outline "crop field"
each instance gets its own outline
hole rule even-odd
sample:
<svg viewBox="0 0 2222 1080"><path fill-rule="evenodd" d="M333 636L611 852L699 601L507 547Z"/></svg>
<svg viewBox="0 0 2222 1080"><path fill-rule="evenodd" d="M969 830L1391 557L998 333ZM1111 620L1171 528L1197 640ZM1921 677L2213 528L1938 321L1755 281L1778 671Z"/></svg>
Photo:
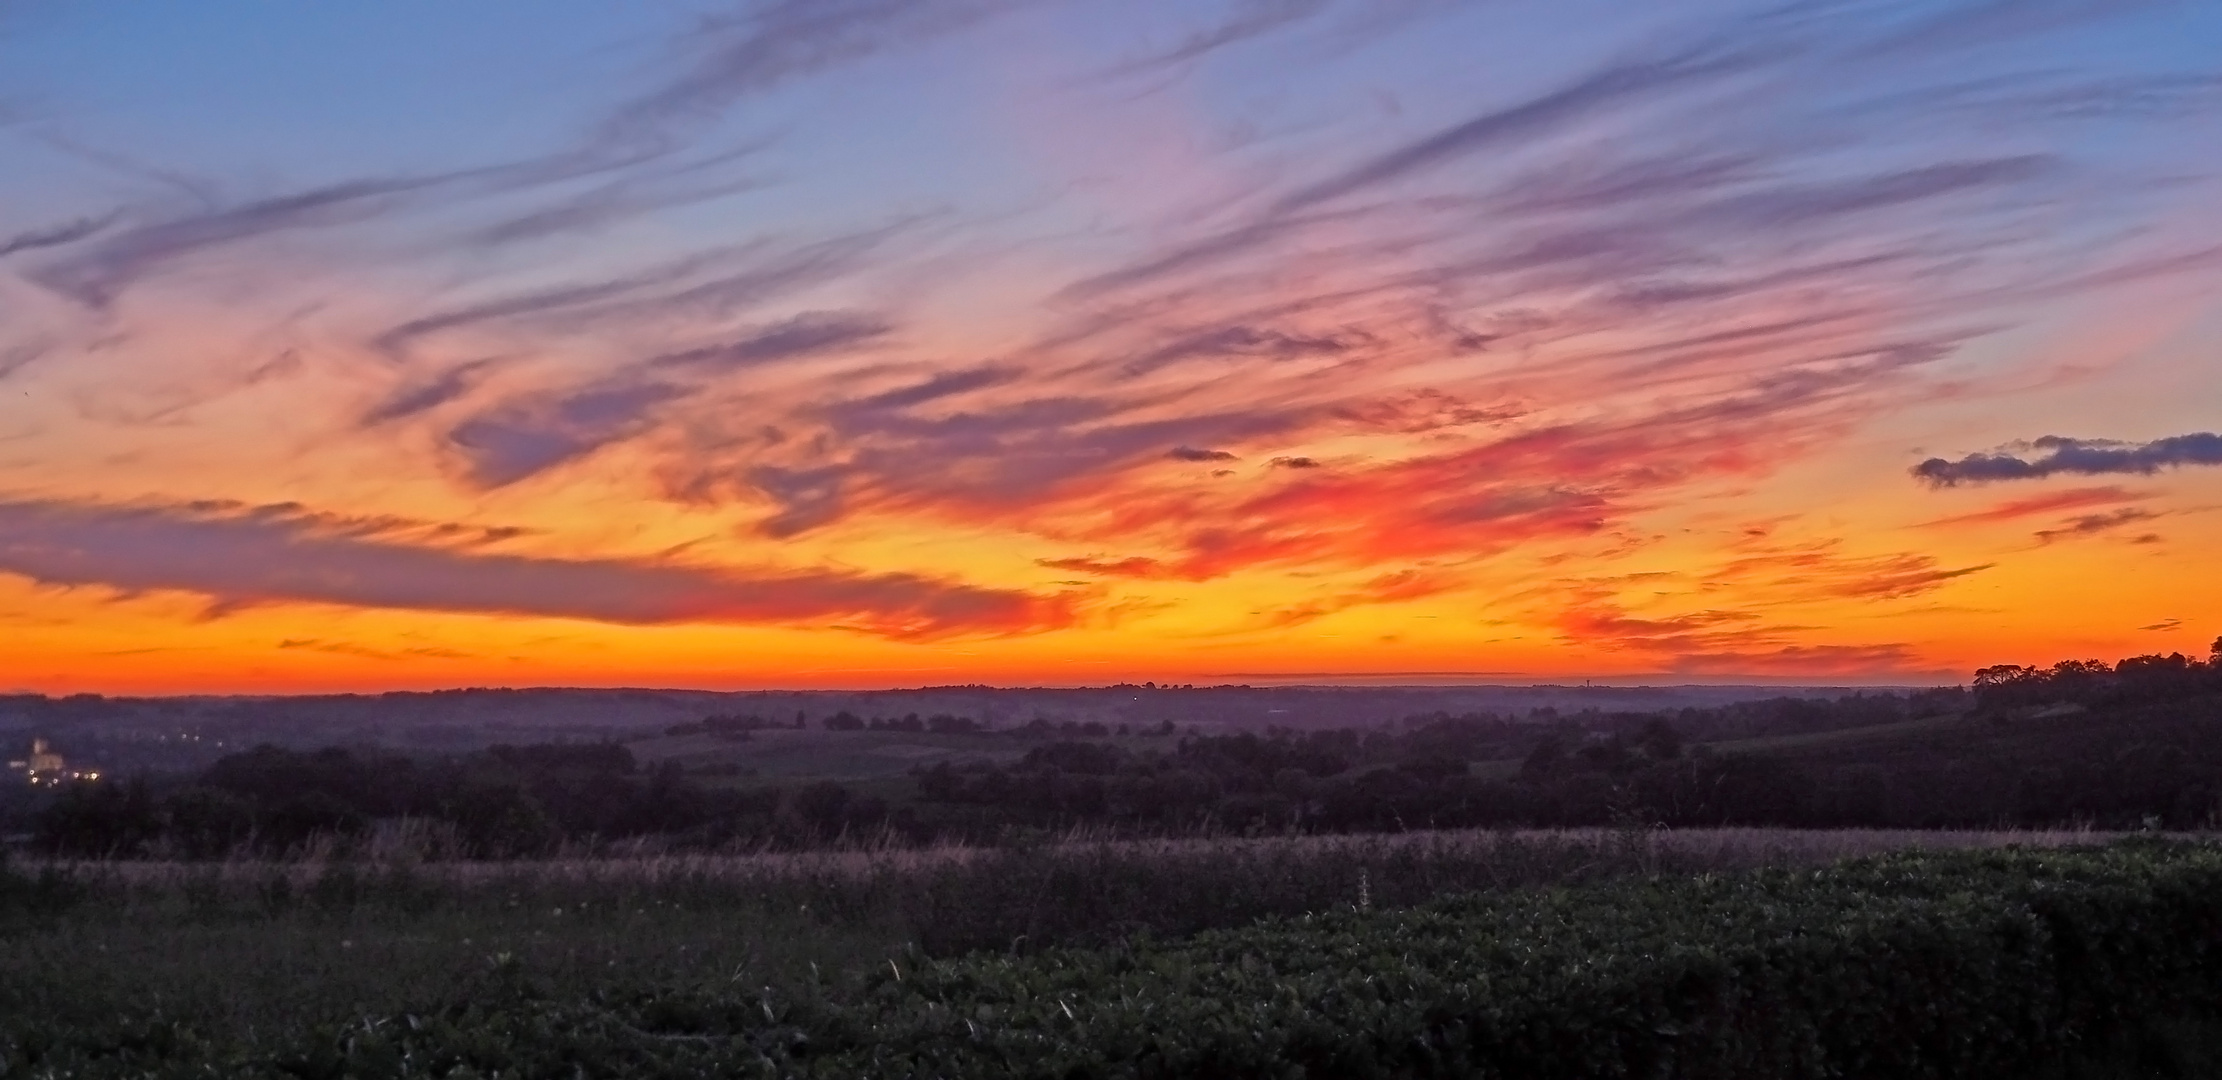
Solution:
<svg viewBox="0 0 2222 1080"><path fill-rule="evenodd" d="M1073 839L1037 846L425 864L393 851L345 861L15 864L0 884L0 1076L264 1075L339 1076L927 1075L1160 1076L1520 1075L1518 1061L1568 1076L1921 1075L1842 1065L1846 1032L1914 1021L1857 1014L1850 990L1811 1000L1799 977L1895 979L1892 1000L1934 1002L1966 1035L1909 1034L1944 1060L2021 1067L2133 1036L2146 1059L2188 1067L2206 1035L2198 997L2169 989L2170 1011L2133 1030L2064 996L2060 935L2042 904L2077 902L2114 971L2168 957L2171 969L2119 992L2152 995L2198 973L2222 944L2222 854L2199 844L2076 832L1923 833L1625 830L1138 841ZM1749 1009L1783 1009L1782 993L1816 1013L1802 1042L1755 1029ZM1576 1057L1558 1028L1611 1034ZM2020 997L1992 1002L1976 984L2008 986ZM2143 940L2167 927L2168 949Z"/></svg>

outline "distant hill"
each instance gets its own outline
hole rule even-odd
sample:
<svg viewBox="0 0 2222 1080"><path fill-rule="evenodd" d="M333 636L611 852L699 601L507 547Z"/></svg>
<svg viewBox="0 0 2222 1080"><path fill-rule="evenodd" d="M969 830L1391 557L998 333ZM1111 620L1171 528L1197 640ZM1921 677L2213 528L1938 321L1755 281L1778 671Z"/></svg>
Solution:
<svg viewBox="0 0 2222 1080"><path fill-rule="evenodd" d="M0 695L0 740L56 739L71 755L114 769L194 767L234 750L263 743L301 748L349 744L444 752L467 751L499 743L634 740L713 715L756 715L790 724L799 713L808 725L843 711L865 717L948 714L972 717L993 730L1020 726L1037 720L1148 727L1166 722L1207 732L1376 726L1419 714L1484 712L1511 715L1683 710L1777 697L1824 698L1851 692L1843 688L1760 686L1189 686L1120 685L1094 688L1008 688L961 686L871 691L716 692L679 689L521 688L321 695L136 697Z"/></svg>
<svg viewBox="0 0 2222 1080"><path fill-rule="evenodd" d="M569 844L637 841L696 849L806 848L872 835L916 843L1057 835L1075 827L1136 836L1271 832L1335 833L1471 827L2061 827L2198 829L2222 826L2222 662L2173 655L1982 669L1968 687L1751 698L1749 688L1455 687L1110 687L1052 690L973 687L825 694L610 690L531 690L255 699L10 699L5 705L79 758L140 753L147 776L0 795L0 834L27 825L21 841L56 852L223 855L246 843L267 854L321 842L359 844L405 829L442 851L522 856Z"/></svg>

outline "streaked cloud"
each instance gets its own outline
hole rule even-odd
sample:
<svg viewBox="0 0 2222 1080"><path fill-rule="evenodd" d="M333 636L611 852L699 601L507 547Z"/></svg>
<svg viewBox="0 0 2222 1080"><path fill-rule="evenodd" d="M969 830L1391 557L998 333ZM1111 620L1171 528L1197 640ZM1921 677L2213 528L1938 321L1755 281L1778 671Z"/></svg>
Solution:
<svg viewBox="0 0 2222 1080"><path fill-rule="evenodd" d="M959 30L1017 7L1029 0L756 0L741 4L731 14L704 18L677 47L683 58L672 78L618 107L604 122L602 136L620 147L681 138L687 128L703 126L740 100L814 74Z"/></svg>
<svg viewBox="0 0 2222 1080"><path fill-rule="evenodd" d="M1150 73L1195 62L1213 53L1281 30L1314 17L1334 6L1335 0L1236 0L1216 22L1188 32L1170 46L1119 64L1108 74L1120 76Z"/></svg>
<svg viewBox="0 0 2222 1080"><path fill-rule="evenodd" d="M1917 527L1934 528L1991 524L2058 512L2137 501L2151 497L2151 493L2132 491L2116 486L2071 489L2002 502L1978 511L1923 522Z"/></svg>
<svg viewBox="0 0 2222 1080"><path fill-rule="evenodd" d="M353 181L214 209L183 213L117 230L83 252L44 265L31 274L34 280L85 304L97 307L110 303L123 288L168 264L202 251L240 243L279 232L361 222L384 212L395 198L439 183L434 178Z"/></svg>
<svg viewBox="0 0 2222 1080"><path fill-rule="evenodd" d="M1299 626L1354 608L1408 602L1458 590L1468 584L1457 575L1423 568L1407 568L1381 574L1358 584L1355 588L1335 592L1262 613L1262 625L1282 629Z"/></svg>
<svg viewBox="0 0 2222 1080"><path fill-rule="evenodd" d="M2140 442L2044 436L2024 444L1985 453L1971 454L1958 459L1929 458L1911 468L1914 477L1936 487L2043 478L2055 475L2153 474L2163 469L2190 466L2222 465L2222 435L2201 432Z"/></svg>
<svg viewBox="0 0 2222 1080"><path fill-rule="evenodd" d="M100 586L126 592L165 590L199 595L222 609L303 602L368 608L579 619L619 624L727 623L812 626L907 639L1037 632L1068 626L1078 617L1072 597L983 587L903 573L718 567L639 559L566 559L479 551L457 546L403 541L388 527L354 526L295 507L212 504L117 505L0 500L0 570L51 586Z"/></svg>
<svg viewBox="0 0 2222 1080"><path fill-rule="evenodd" d="M0 240L0 258L22 252L62 246L80 241L106 228L116 219L112 216L95 218L85 217L51 226L24 231Z"/></svg>
<svg viewBox="0 0 2222 1080"><path fill-rule="evenodd" d="M698 380L750 367L785 362L864 346L891 332L893 326L880 318L855 313L809 312L749 332L734 340L658 356L581 386L531 394L505 401L457 425L447 436L475 482L486 487L506 486L650 429L659 409L700 392ZM462 386L452 380L469 366L451 371L444 380L384 405L373 415L391 415L398 408L419 412L460 393Z"/></svg>
<svg viewBox="0 0 2222 1080"><path fill-rule="evenodd" d="M1190 462L1221 462L1237 460L1237 455L1227 451L1180 446L1168 451L1166 456L1175 460Z"/></svg>
<svg viewBox="0 0 2222 1080"><path fill-rule="evenodd" d="M1927 671L1979 629L1954 591L1983 589L1987 609L2027 613L2028 566L2129 556L2178 569L2204 544L2222 435L2005 442L2030 431L2105 431L2127 414L2190 431L2189 397L2147 374L2213 351L2200 300L2222 279L2222 157L2198 135L2222 73L2190 44L2222 28L2214 13L2166 3L1785 4L1713 0L1592 18L1575 8L1405 0L1207 0L1192 5L1002 0L751 0L694 12L622 8L570 40L563 14L496 49L472 80L438 83L456 109L403 116L372 100L345 134L245 127L109 152L102 110L57 111L0 184L0 488L15 572L55 584L187 591L219 606L290 603L569 616L616 626L675 623L847 626L889 638L1116 629L1138 654L1180 658L1191 633L1238 652L1410 614L1413 645L1498 662L1516 640L1651 671ZM2093 481L1984 503L1904 483L1888 446L1936 445L1940 429L1962 450L1912 466L1926 488L2187 470L2162 491ZM139 131L159 128L155 83L71 88L62 70L50 99L110 101ZM270 634L283 654L400 651L304 628ZM531 534L442 534L427 522L485 514L530 524ZM633 558L635 544L686 544L687 561ZM536 87L532 117L487 87ZM1365 664L1311 652L1287 661L1325 671ZM1038 594L1051 571L1089 599ZM2123 628L2150 616L2112 610L2088 620Z"/></svg>
<svg viewBox="0 0 2222 1080"><path fill-rule="evenodd" d="M2163 515L2136 508L2124 508L2110 512L2075 516L2053 528L2037 531L2034 535L2041 545L2061 540L2093 536L2126 526L2154 519Z"/></svg>

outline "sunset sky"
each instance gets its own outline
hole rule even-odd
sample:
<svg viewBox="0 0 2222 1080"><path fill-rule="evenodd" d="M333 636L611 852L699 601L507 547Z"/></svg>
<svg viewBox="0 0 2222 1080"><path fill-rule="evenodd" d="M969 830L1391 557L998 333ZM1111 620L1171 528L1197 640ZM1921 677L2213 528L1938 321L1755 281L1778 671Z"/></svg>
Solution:
<svg viewBox="0 0 2222 1080"><path fill-rule="evenodd" d="M277 692L501 685L776 687L1352 680L1957 682L1977 665L2179 651L2203 656L2222 627L2222 3L2070 0L1629 4L1626 0L895 0L173 3L0 0L0 692Z"/></svg>

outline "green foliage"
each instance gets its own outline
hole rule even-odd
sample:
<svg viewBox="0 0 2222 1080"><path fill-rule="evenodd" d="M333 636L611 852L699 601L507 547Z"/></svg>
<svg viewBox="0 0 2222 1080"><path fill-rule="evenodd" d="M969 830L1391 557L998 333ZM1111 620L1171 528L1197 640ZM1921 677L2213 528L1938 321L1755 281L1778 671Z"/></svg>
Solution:
<svg viewBox="0 0 2222 1080"><path fill-rule="evenodd" d="M2200 1026L2222 1016L2222 848L2149 842L2073 851L1898 855L1822 869L1628 879L1570 888L1461 895L1400 911L1318 913L1173 941L1141 938L1114 947L938 958L901 950L868 977L781 985L608 983L584 993L548 985L497 956L467 990L432 1008L380 1012L254 1041L215 1042L160 1014L117 1025L10 1031L0 1048L0 1075L319 1077L755 1076L890 1077L1372 1077L1485 1076L1755 1078L2029 1076L2085 1051L2124 1048L2142 1072L2194 1059Z"/></svg>

